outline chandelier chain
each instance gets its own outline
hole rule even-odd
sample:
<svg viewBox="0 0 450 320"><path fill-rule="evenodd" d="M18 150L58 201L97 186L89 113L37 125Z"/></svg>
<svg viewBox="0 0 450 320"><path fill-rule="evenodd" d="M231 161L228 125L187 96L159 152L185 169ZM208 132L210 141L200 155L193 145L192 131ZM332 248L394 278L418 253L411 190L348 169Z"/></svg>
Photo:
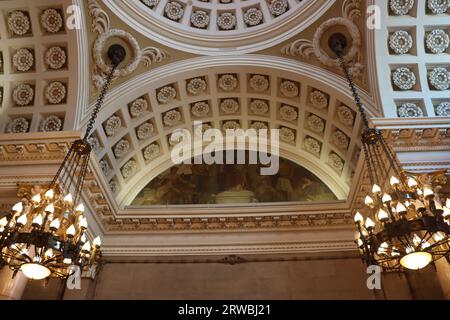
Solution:
<svg viewBox="0 0 450 320"><path fill-rule="evenodd" d="M97 100L88 123L83 140L86 140L92 132L95 121L102 105L110 84L111 83L114 76L115 71L118 66L118 64L113 62L112 65L111 71L107 76L104 84L102 88L99 96Z"/></svg>
<svg viewBox="0 0 450 320"><path fill-rule="evenodd" d="M349 71L347 64L346 64L343 56L342 53L337 53L340 64L343 70L345 76L347 80L349 86L351 90L356 104L363 120L363 122L365 126L365 128L369 128L369 122L367 118L367 115L365 111L355 85Z"/></svg>

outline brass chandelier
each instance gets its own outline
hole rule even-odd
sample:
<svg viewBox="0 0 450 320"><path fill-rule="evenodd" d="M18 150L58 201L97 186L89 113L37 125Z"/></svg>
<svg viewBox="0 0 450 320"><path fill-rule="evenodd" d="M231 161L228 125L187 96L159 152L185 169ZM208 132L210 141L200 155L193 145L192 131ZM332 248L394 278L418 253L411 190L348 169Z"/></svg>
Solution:
<svg viewBox="0 0 450 320"><path fill-rule="evenodd" d="M418 270L423 268L433 261L445 257L449 258L450 248L450 199L441 199L433 190L431 185L433 178L439 175L444 175L445 171L431 174L427 182L422 181L413 174L403 171L393 151L385 140L380 130L369 127L368 119L349 71L344 55L347 44L345 36L341 34L335 34L330 37L329 46L337 56L354 97L355 102L362 117L364 126L362 134L362 147L364 154L366 168L372 188L365 200L365 221L362 213L357 212L353 218L358 230L355 237L360 254L364 262L368 265L377 265L382 267L384 271Z"/></svg>
<svg viewBox="0 0 450 320"><path fill-rule="evenodd" d="M87 171L91 149L88 139L108 88L118 65L125 59L125 49L119 45L112 45L107 52L112 64L111 70L107 77L92 113L83 138L73 142L61 165L49 186L43 187L26 188L22 191L23 199L12 207L11 213L0 220L0 266L7 266L14 271L13 277L21 270L25 276L31 279L59 278L65 279L75 272L75 267L79 268L81 272L87 270L97 262L101 254L100 249L101 241L99 237L95 238L91 244L86 235L88 224L84 215L85 207L80 201L84 181Z"/></svg>

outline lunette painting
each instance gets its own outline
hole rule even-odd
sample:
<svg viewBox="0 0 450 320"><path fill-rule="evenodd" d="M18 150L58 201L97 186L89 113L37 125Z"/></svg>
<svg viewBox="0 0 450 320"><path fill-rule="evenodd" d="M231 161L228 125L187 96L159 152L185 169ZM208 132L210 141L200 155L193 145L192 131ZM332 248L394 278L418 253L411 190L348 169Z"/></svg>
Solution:
<svg viewBox="0 0 450 320"><path fill-rule="evenodd" d="M184 164L173 166L155 178L142 189L131 205L136 206L164 205L199 204L263 203L272 202L308 201L323 201L336 200L336 196L326 185L313 174L301 166L288 160L280 158L278 174L272 175L260 175L260 164Z"/></svg>

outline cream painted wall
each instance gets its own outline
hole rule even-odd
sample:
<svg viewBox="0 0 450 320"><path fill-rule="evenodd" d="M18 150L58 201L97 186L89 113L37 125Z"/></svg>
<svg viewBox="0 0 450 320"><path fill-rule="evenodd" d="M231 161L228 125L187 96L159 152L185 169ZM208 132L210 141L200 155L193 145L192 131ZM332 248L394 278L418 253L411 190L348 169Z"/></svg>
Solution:
<svg viewBox="0 0 450 320"><path fill-rule="evenodd" d="M46 288L39 282L29 283L23 299L58 299L61 295L66 299L166 299L170 300L201 299L277 299L285 300L296 299L375 299L374 294L366 288L366 280L365 269L360 260L355 258L342 259L260 262L250 262L233 265L214 263L106 263L96 281L91 283L87 279L83 283L83 290L79 292L67 291L63 293L54 281ZM385 275L383 281L387 299L444 299L434 269L431 267L422 272L409 275L407 279L404 275L394 274Z"/></svg>

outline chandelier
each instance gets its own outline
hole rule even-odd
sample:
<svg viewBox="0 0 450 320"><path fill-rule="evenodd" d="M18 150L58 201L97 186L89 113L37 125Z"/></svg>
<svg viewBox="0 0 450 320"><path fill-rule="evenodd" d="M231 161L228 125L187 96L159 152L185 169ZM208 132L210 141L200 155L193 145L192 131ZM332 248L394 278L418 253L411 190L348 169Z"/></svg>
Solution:
<svg viewBox="0 0 450 320"><path fill-rule="evenodd" d="M443 257L448 257L450 252L450 199L445 200L433 191L432 182L439 182L439 177L445 177L445 171L428 174L428 179L418 179L416 175L403 171L393 151L385 140L380 130L369 127L368 119L353 81L344 54L347 43L345 36L341 34L335 34L330 37L329 46L337 56L348 83L361 116L364 126L362 134L362 149L364 153L366 170L372 187L364 200L366 220L361 212L355 212L354 221L358 230L355 236L356 242L362 259L368 265L378 265L386 271L417 270L424 268L430 263Z"/></svg>
<svg viewBox="0 0 450 320"><path fill-rule="evenodd" d="M81 271L87 270L97 262L101 255L100 247L101 241L99 237L95 238L91 244L87 237L88 224L84 213L85 209L81 201L81 196L84 180L86 175L91 151L91 147L88 141L96 118L117 67L125 57L125 49L119 45L112 45L107 52L112 64L111 70L107 77L92 113L83 138L73 142L61 165L52 181L48 186L25 188L18 193L24 198L12 207L11 213L0 220L0 266L7 266L14 271L13 276L20 270L28 278L37 280L48 278L56 278L65 279L75 272L75 266Z"/></svg>

